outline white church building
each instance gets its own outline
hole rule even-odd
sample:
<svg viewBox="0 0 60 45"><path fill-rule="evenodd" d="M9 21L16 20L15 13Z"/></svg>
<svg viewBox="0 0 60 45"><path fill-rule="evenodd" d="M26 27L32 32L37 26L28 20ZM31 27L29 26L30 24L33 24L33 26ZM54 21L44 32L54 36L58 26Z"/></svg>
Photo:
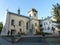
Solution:
<svg viewBox="0 0 60 45"><path fill-rule="evenodd" d="M48 33L53 33L52 28L51 30L52 26L51 17L49 17L45 19L42 19L41 22L39 18L38 20L38 12L35 8L31 8L28 12L28 16L21 15L20 13L20 9L18 9L18 13L14 13L9 11L7 11L6 16L5 24L2 30L1 35L16 35L20 33L24 34L33 35L31 34L36 34L36 32L41 32L42 31Z"/></svg>
<svg viewBox="0 0 60 45"><path fill-rule="evenodd" d="M1 35L15 35L19 33L30 34L35 34L37 32L35 31L40 31L39 28L39 24L38 15L38 11L36 9L32 8L28 11L28 16L21 15L20 13L20 9L18 9L18 13L17 14L9 11L7 11L6 16L6 21L1 33Z"/></svg>

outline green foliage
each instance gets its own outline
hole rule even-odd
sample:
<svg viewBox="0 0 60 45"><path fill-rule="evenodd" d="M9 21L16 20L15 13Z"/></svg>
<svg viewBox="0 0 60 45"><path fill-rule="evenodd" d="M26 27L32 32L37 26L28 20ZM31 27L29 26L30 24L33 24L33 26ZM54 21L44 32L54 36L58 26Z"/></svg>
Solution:
<svg viewBox="0 0 60 45"><path fill-rule="evenodd" d="M45 36L45 33L43 32L36 32L36 35L40 35Z"/></svg>
<svg viewBox="0 0 60 45"><path fill-rule="evenodd" d="M59 24L60 24L60 5L57 3L55 6L54 4L52 10L54 11L52 12L54 17L52 18L56 19L56 23ZM60 29L60 25L56 25L57 28ZM55 29L52 27L53 33ZM60 31L59 30L59 32L60 32Z"/></svg>
<svg viewBox="0 0 60 45"><path fill-rule="evenodd" d="M1 33L3 26L2 22L0 22L0 33Z"/></svg>
<svg viewBox="0 0 60 45"><path fill-rule="evenodd" d="M52 10L53 10L53 14L56 16L59 16L57 15L58 13L58 9L55 7L53 7Z"/></svg>
<svg viewBox="0 0 60 45"><path fill-rule="evenodd" d="M52 12L55 19L58 20L60 19L60 6L57 2L57 4L52 6L54 7L52 8L53 12Z"/></svg>
<svg viewBox="0 0 60 45"><path fill-rule="evenodd" d="M60 31L58 31L59 33L60 35Z"/></svg>
<svg viewBox="0 0 60 45"><path fill-rule="evenodd" d="M36 35L41 35L41 32L36 32Z"/></svg>

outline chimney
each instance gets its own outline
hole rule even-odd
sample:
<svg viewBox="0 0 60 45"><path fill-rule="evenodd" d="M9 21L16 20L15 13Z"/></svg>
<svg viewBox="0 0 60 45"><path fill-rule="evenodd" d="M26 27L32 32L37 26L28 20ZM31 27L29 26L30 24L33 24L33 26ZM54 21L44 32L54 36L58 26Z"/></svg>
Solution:
<svg viewBox="0 0 60 45"><path fill-rule="evenodd" d="M20 15L20 8L18 8L18 15Z"/></svg>

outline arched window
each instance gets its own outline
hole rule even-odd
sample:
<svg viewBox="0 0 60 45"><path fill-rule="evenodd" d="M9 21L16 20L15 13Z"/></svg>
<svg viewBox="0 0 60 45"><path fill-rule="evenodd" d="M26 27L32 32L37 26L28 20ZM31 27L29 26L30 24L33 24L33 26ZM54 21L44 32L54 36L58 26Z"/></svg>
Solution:
<svg viewBox="0 0 60 45"><path fill-rule="evenodd" d="M14 20L12 18L11 23L11 25L14 25Z"/></svg>
<svg viewBox="0 0 60 45"><path fill-rule="evenodd" d="M19 21L19 26L21 26L21 21Z"/></svg>
<svg viewBox="0 0 60 45"><path fill-rule="evenodd" d="M28 31L28 21L26 24L26 28Z"/></svg>
<svg viewBox="0 0 60 45"><path fill-rule="evenodd" d="M24 25L24 21L22 20L20 20L18 24L19 26L23 26Z"/></svg>

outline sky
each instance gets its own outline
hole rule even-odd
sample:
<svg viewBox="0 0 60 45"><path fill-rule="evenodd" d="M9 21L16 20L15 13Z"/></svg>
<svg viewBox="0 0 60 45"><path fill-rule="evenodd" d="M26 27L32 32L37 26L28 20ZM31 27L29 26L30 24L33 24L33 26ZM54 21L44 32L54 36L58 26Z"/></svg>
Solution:
<svg viewBox="0 0 60 45"><path fill-rule="evenodd" d="M35 8L38 12L38 19L41 19L43 16L45 18L49 16L52 16L51 11L53 6L51 5L54 4L59 3L60 5L60 0L0 0L0 22L4 22L5 14L5 12L8 8L8 11L12 12L17 13L18 8L20 8L20 14L25 15L23 16L28 16L28 12L30 8Z"/></svg>

